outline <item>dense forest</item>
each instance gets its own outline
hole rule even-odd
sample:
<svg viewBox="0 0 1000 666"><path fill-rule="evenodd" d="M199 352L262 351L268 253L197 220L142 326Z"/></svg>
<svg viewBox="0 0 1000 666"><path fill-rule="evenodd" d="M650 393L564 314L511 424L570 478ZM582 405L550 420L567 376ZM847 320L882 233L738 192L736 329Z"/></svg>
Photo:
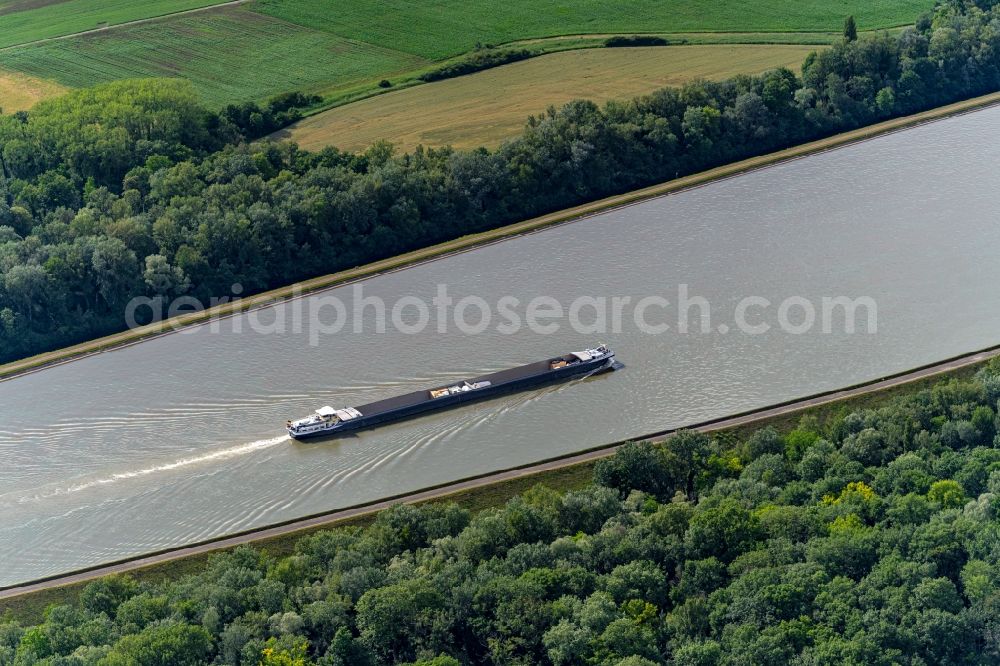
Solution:
<svg viewBox="0 0 1000 666"><path fill-rule="evenodd" d="M165 583L138 582L124 575L88 583L77 605L49 606L42 624L24 627L0 620L0 665L85 666L219 664L276 666L410 664L445 666L462 664L647 666L652 664L784 666L997 664L1000 658L1000 451L997 447L1000 360L968 379L948 381L883 402L883 406L823 418L804 416L797 427L782 435L767 427L741 437L682 432L663 445L633 444L597 464L592 485L562 493L539 485L501 506L472 515L457 505L400 506L381 512L371 526L320 531L300 539L294 554L278 559L248 547L213 556L202 572Z"/></svg>
<svg viewBox="0 0 1000 666"><path fill-rule="evenodd" d="M307 99L278 101L274 107L235 106L218 115L206 111L183 82L160 80L116 83L41 103L31 111L0 117L0 362L124 328L123 306L132 296L227 296L234 281L241 283L247 294L703 169L887 118L1000 89L1000 9L991 1L950 0L903 32L850 39L807 57L800 77L785 69L716 83L701 82L602 107L581 100L530 120L522 136L493 151L422 150L399 156L382 143L357 156L332 149L309 155L292 146L246 142L291 118Z"/></svg>

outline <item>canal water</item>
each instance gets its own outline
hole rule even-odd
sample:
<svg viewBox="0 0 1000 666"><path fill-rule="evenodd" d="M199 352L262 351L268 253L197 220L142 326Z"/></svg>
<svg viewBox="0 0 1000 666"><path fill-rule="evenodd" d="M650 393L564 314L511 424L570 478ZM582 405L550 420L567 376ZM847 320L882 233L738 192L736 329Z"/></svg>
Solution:
<svg viewBox="0 0 1000 666"><path fill-rule="evenodd" d="M205 326L0 383L0 586L327 510L852 384L1000 342L999 180L1000 108L993 107L781 165L364 281L364 297L380 297L390 310L402 295L428 302L430 321L424 332L376 331L377 307L370 306L355 320L353 286L229 321L215 331ZM325 405L355 405L580 349L602 341L611 345L627 368L614 373L509 396L329 441L300 445L284 437L283 422ZM451 316L441 321L431 301L443 284L455 303L467 295L484 299L463 309L466 324L478 323L485 302L493 318L481 334L459 330ZM607 299L607 330L582 330L566 316L526 324L530 300L552 298L566 310L578 299L578 324L600 327L594 306ZM870 298L877 308L876 332L870 332L866 308L858 308L855 334L844 331L843 313L834 312L824 332L822 298ZM339 313L331 297L343 302L350 322L337 334L320 335L308 320L315 309L329 326ZM397 309L403 324L413 330L423 318L413 299ZM735 312L747 296L746 324L772 326L761 335L740 331ZM519 330L497 307L503 297L518 298ZM680 332L680 289L691 299L688 333ZM631 297L616 328L611 300ZM710 306L707 332L701 331L701 298ZM810 331L800 331L811 306L817 318ZM644 299L644 327L635 322L636 304ZM551 299L536 303L536 316L552 310ZM787 327L777 312L784 301ZM556 322L554 333L536 330Z"/></svg>

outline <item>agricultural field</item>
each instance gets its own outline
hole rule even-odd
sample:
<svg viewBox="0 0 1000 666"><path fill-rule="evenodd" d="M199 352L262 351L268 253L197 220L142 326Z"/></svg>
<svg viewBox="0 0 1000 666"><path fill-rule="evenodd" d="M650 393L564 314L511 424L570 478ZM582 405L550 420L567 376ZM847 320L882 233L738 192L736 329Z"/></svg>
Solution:
<svg viewBox="0 0 1000 666"><path fill-rule="evenodd" d="M0 112L9 113L30 109L36 102L65 93L67 88L49 80L40 79L17 72L6 71L0 70Z"/></svg>
<svg viewBox="0 0 1000 666"><path fill-rule="evenodd" d="M521 43L543 52L598 45L597 35L652 32L680 41L703 43L764 42L828 42L838 34L845 16L853 13L864 31L912 23L934 0L800 0L791 4L781 0L720 0L711 4L696 0L559 0L511 0L505 3L465 2L458 0L359 0L350 4L328 0L248 0L239 4L201 0L0 0L0 68L70 87L82 87L121 78L163 76L188 78L211 105L264 98L296 89L326 95L328 106L371 95L383 77L406 86L439 61L460 56L481 44ZM146 17L186 11L190 12L142 21ZM589 44L582 40L572 35L589 35ZM86 33L107 24L110 28Z"/></svg>
<svg viewBox="0 0 1000 666"><path fill-rule="evenodd" d="M185 11L218 4L226 0L0 0L0 48L92 30L123 23Z"/></svg>
<svg viewBox="0 0 1000 666"><path fill-rule="evenodd" d="M505 139L519 134L528 116L542 112L550 105L559 106L573 99L584 98L600 103L610 99L633 97L667 85L679 85L696 78L719 79L738 73L756 73L784 65L797 71L811 47L784 45L708 45L563 51L466 76L396 91L338 107L308 118L275 136L289 138L310 151L330 145L346 150L362 150L378 139L387 139L406 152L418 145L459 147L496 146Z"/></svg>
<svg viewBox="0 0 1000 666"><path fill-rule="evenodd" d="M254 10L302 25L352 39L406 51L425 58L437 60L469 51L478 43L497 44L545 36L603 33L744 32L838 31L847 15L854 15L862 29L878 29L913 23L918 15L931 9L935 0L793 0L758 0L749 3L744 0L559 0L508 0L504 2L469 2L462 0L393 0L344 3L333 0L255 0Z"/></svg>
<svg viewBox="0 0 1000 666"><path fill-rule="evenodd" d="M236 7L226 7L156 21L133 24L70 39L56 40L0 52L0 67L51 80L68 87L83 87L119 79L157 77L180 77L190 81L208 104L219 107L229 102L264 98L288 90L310 91L327 86L331 80L347 83L421 66L427 62L411 54L349 40Z"/></svg>

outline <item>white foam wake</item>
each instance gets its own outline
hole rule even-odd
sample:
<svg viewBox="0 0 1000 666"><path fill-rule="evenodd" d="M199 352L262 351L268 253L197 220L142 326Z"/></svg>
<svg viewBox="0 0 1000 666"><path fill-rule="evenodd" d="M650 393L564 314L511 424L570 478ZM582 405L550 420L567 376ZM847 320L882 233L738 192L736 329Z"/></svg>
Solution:
<svg viewBox="0 0 1000 666"><path fill-rule="evenodd" d="M32 497L22 497L21 502L74 493L91 488L115 483L121 481L215 461L224 460L269 448L288 441L290 437L284 436L253 442L204 454L181 459L176 461L125 472L118 473L102 478L91 480L41 495Z"/></svg>

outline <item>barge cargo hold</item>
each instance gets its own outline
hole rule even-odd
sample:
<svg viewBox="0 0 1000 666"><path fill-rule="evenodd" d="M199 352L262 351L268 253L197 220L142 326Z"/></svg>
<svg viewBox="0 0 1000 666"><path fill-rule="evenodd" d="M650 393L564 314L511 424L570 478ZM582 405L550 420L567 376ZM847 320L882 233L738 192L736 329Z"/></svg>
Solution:
<svg viewBox="0 0 1000 666"><path fill-rule="evenodd" d="M296 440L330 436L343 432L369 428L424 412L445 408L548 383L616 369L615 353L604 344L597 347L485 375L457 383L402 395L358 406L338 409L330 406L322 407L309 417L286 423L287 433Z"/></svg>

